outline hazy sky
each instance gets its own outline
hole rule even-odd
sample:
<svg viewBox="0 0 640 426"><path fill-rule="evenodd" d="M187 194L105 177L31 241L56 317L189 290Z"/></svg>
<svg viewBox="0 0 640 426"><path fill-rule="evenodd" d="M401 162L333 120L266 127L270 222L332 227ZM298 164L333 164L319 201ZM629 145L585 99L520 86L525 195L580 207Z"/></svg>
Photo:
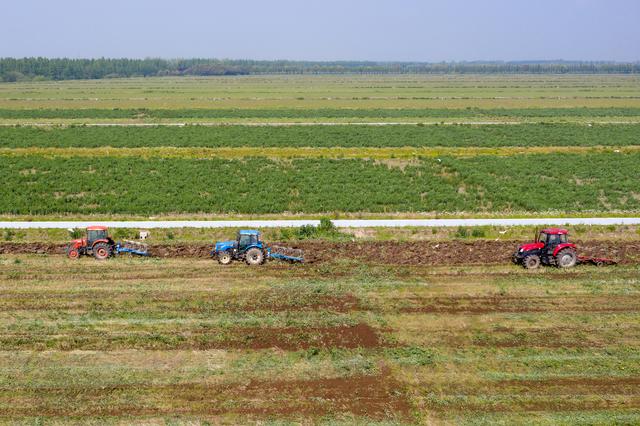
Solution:
<svg viewBox="0 0 640 426"><path fill-rule="evenodd" d="M385 0L264 0L226 1L182 0L178 1L146 0L18 0L7 2L0 9L0 56L95 57L202 57L268 59L443 61L468 60L568 59L634 61L640 60L640 0Z"/></svg>

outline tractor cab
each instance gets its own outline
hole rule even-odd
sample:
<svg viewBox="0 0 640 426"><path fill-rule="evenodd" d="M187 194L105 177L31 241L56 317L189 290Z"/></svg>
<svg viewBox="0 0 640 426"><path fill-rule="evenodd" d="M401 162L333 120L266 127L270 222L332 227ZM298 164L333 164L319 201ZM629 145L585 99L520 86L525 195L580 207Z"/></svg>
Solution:
<svg viewBox="0 0 640 426"><path fill-rule="evenodd" d="M92 246L94 242L101 240L107 241L109 239L108 232L107 228L103 226L92 226L87 228L87 240L88 244Z"/></svg>
<svg viewBox="0 0 640 426"><path fill-rule="evenodd" d="M564 243L568 243L568 231L565 229L552 228L548 229L545 229L540 232L537 239L537 242L543 244L543 247L548 248L554 248L559 244Z"/></svg>
<svg viewBox="0 0 640 426"><path fill-rule="evenodd" d="M239 231L237 238L237 247L239 251L246 251L248 247L258 246L262 247L262 243L260 240L260 231L248 231Z"/></svg>
<svg viewBox="0 0 640 426"><path fill-rule="evenodd" d="M225 265L231 263L232 260L244 260L251 265L264 263L267 255L266 248L260 238L260 232L256 230L240 230L237 235L236 240L230 241L216 242L212 255L217 257L219 262Z"/></svg>
<svg viewBox="0 0 640 426"><path fill-rule="evenodd" d="M552 265L564 268L573 266L577 263L576 246L568 242L568 232L566 229L554 228L547 228L539 232L534 243L528 243L519 246L512 259L515 264L522 264L525 268L532 269L537 268L541 263L547 265Z"/></svg>

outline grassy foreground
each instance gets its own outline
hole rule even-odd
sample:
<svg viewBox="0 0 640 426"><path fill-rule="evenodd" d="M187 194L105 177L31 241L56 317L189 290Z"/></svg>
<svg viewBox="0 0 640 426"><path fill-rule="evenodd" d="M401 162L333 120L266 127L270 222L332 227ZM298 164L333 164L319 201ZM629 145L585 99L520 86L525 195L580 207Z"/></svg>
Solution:
<svg viewBox="0 0 640 426"><path fill-rule="evenodd" d="M538 424L577 423L640 423L639 286L637 265L608 269L580 268L569 272L547 269L530 273L512 266L427 268L353 264L342 260L330 264L298 266L271 264L256 270L238 264L226 269L208 260L115 259L101 264L87 258L74 263L57 256L1 256L0 261L0 414L2 421L110 424L136 422L162 423L282 421L348 423L457 423L484 424L529 422Z"/></svg>

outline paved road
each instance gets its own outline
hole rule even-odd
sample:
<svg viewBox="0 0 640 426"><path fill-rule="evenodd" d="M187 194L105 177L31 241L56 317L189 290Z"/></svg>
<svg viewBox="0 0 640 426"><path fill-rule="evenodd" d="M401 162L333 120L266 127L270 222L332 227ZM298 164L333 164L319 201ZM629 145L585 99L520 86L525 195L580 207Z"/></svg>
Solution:
<svg viewBox="0 0 640 426"><path fill-rule="evenodd" d="M548 225L552 226L579 225L640 225L640 217L633 218L574 218L514 219L401 219L385 220L333 220L336 226L342 228L391 227L447 227L470 226L538 226ZM0 222L0 228L26 229L37 228L56 228L60 229L77 228L84 228L91 225L102 225L114 228L140 228L144 229L161 228L259 228L282 227L298 227L304 225L319 225L319 220L239 220L237 221L90 221L56 221L26 222L10 221Z"/></svg>

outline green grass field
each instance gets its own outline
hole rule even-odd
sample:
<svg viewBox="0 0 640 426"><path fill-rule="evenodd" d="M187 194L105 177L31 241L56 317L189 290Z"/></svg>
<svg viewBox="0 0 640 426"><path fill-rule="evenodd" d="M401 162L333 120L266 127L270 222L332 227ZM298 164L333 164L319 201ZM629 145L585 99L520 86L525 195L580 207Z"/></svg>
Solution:
<svg viewBox="0 0 640 426"><path fill-rule="evenodd" d="M283 422L422 424L449 422L464 424L564 423L631 424L640 422L638 296L638 267L632 265L604 270L586 267L571 273L551 269L530 273L512 266L431 268L336 262L296 267L273 265L263 267L259 275L242 264L223 269L210 260L119 259L100 264L89 258L72 263L61 257L3 255L0 259L0 312L0 410L4 421L98 424L144 423L157 424Z"/></svg>

